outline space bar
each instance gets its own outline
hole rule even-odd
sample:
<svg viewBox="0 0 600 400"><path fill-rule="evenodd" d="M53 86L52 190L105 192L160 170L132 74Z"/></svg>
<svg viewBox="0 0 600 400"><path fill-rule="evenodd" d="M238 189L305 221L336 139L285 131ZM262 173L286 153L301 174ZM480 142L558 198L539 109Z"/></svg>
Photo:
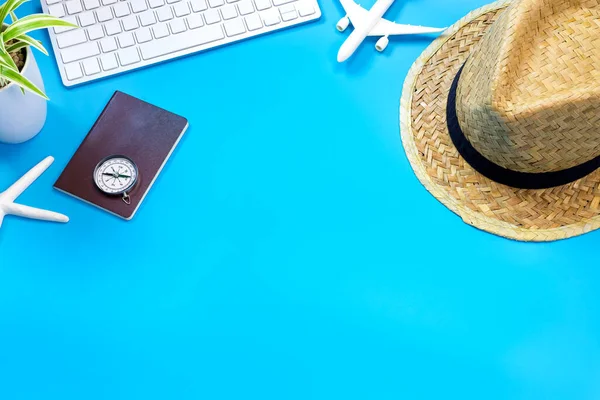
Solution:
<svg viewBox="0 0 600 400"><path fill-rule="evenodd" d="M225 38L220 24L197 29L148 42L140 45L142 57L146 60L165 55L178 51L208 43Z"/></svg>

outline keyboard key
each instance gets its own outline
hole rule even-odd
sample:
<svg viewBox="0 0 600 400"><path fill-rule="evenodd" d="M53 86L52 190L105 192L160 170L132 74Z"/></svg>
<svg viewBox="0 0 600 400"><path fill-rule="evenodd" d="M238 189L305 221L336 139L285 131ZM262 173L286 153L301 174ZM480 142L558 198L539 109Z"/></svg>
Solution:
<svg viewBox="0 0 600 400"><path fill-rule="evenodd" d="M173 34L177 34L183 32L187 30L187 28L183 19L176 19L170 23L171 30Z"/></svg>
<svg viewBox="0 0 600 400"><path fill-rule="evenodd" d="M80 27L84 27L92 25L96 22L93 12L85 12L81 14L80 13L79 17Z"/></svg>
<svg viewBox="0 0 600 400"><path fill-rule="evenodd" d="M105 37L104 32L101 25L96 25L88 28L88 35L91 41L92 40L96 40Z"/></svg>
<svg viewBox="0 0 600 400"><path fill-rule="evenodd" d="M74 80L82 77L83 75L81 68L79 64L80 63L71 63L73 64L69 64L65 65L65 73L67 77L68 80Z"/></svg>
<svg viewBox="0 0 600 400"><path fill-rule="evenodd" d="M81 44L67 48L61 51L61 55L64 63L66 64L71 62L80 60L95 56L100 53L98 46L96 42L89 42L87 43Z"/></svg>
<svg viewBox="0 0 600 400"><path fill-rule="evenodd" d="M166 6L168 7L164 7L157 10L157 14L158 20L162 22L167 21L173 18L173 14L171 8L171 7Z"/></svg>
<svg viewBox="0 0 600 400"><path fill-rule="evenodd" d="M83 43L87 41L87 38L84 31L81 29L71 31L56 36L57 43L59 48L64 48Z"/></svg>
<svg viewBox="0 0 600 400"><path fill-rule="evenodd" d="M191 0L190 3L191 3L193 12L200 12L205 10L208 8L206 2L206 0Z"/></svg>
<svg viewBox="0 0 600 400"><path fill-rule="evenodd" d="M296 0L273 0L273 4L276 6L280 6L284 4L290 3Z"/></svg>
<svg viewBox="0 0 600 400"><path fill-rule="evenodd" d="M240 15L246 15L250 14L254 12L254 7L251 0L241 0L243 1L239 2L237 6L239 11Z"/></svg>
<svg viewBox="0 0 600 400"><path fill-rule="evenodd" d="M186 2L182 2L177 4L173 7L174 12L177 17L181 17L190 14L190 11L187 3Z"/></svg>
<svg viewBox="0 0 600 400"><path fill-rule="evenodd" d="M138 21L136 16L132 15L127 17L122 20L123 27L125 31L130 31L138 28L139 26Z"/></svg>
<svg viewBox="0 0 600 400"><path fill-rule="evenodd" d="M245 18L246 23L248 27L248 30L251 31L259 29L263 27L263 25L260 17L258 14L254 14L246 17Z"/></svg>
<svg viewBox="0 0 600 400"><path fill-rule="evenodd" d="M114 37L108 37L106 38L101 40L100 43L102 50L105 53L117 50L117 45L116 41Z"/></svg>
<svg viewBox="0 0 600 400"><path fill-rule="evenodd" d="M62 4L55 4L50 6L49 5L48 10L49 14L55 17L60 18L65 16L66 15Z"/></svg>
<svg viewBox="0 0 600 400"><path fill-rule="evenodd" d="M86 75L93 75L99 73L101 70L97 59L96 58L92 58L90 59L84 60L82 63Z"/></svg>
<svg viewBox="0 0 600 400"><path fill-rule="evenodd" d="M289 4L279 7L279 10L281 14L284 14L288 12L295 11L295 8L293 4Z"/></svg>
<svg viewBox="0 0 600 400"><path fill-rule="evenodd" d="M209 2L210 7L214 8L217 7L218 7L224 4L224 1L222 0L208 0Z"/></svg>
<svg viewBox="0 0 600 400"><path fill-rule="evenodd" d="M156 39L163 38L169 36L170 33L168 28L166 24L160 24L152 27L152 30Z"/></svg>
<svg viewBox="0 0 600 400"><path fill-rule="evenodd" d="M128 3L124 2L120 2L122 3L117 3L113 8L116 17L119 18L126 16L130 14L130 11Z"/></svg>
<svg viewBox="0 0 600 400"><path fill-rule="evenodd" d="M169 38L158 40L140 45L140 50L143 58L146 60L165 55L186 49L216 41L225 38L222 29L219 25L212 25L185 32L178 35L176 41Z"/></svg>
<svg viewBox="0 0 600 400"><path fill-rule="evenodd" d="M114 69L118 67L118 62L114 53L110 54L108 54L100 56L100 60L102 67L103 71L108 71Z"/></svg>
<svg viewBox="0 0 600 400"><path fill-rule="evenodd" d="M83 5L84 9L88 10L92 10L100 7L100 3L99 0L82 0Z"/></svg>
<svg viewBox="0 0 600 400"><path fill-rule="evenodd" d="M200 14L193 14L187 18L188 25L190 29L195 29L203 26L204 24L202 17Z"/></svg>
<svg viewBox="0 0 600 400"><path fill-rule="evenodd" d="M99 22L105 22L110 20L113 19L113 15L111 9L107 7L106 8L102 8L96 11L96 15L98 19Z"/></svg>
<svg viewBox="0 0 600 400"><path fill-rule="evenodd" d="M85 8L88 10L92 10L100 7L100 3L99 0L83 0L84 2Z"/></svg>
<svg viewBox="0 0 600 400"><path fill-rule="evenodd" d="M105 27L107 35L114 35L122 32L121 26L118 20L111 20L105 24Z"/></svg>
<svg viewBox="0 0 600 400"><path fill-rule="evenodd" d="M165 4L164 1L165 0L149 0L150 9L151 8L157 8L162 6Z"/></svg>
<svg viewBox="0 0 600 400"><path fill-rule="evenodd" d="M143 26L147 26L155 24L157 22L153 11L147 11L145 12L144 12L139 15L141 24Z"/></svg>
<svg viewBox="0 0 600 400"><path fill-rule="evenodd" d="M271 12L267 12L262 15L263 21L265 26L272 26L277 24L281 22L280 21L279 13L274 10L271 10Z"/></svg>
<svg viewBox="0 0 600 400"><path fill-rule="evenodd" d="M237 17L237 9L236 11L235 5L229 5L229 4L224 6L220 9L221 11L222 16L224 20L229 20L234 18Z"/></svg>
<svg viewBox="0 0 600 400"><path fill-rule="evenodd" d="M134 64L140 61L140 58L138 53L137 48L133 47L134 48L124 49L119 51L118 54L121 65L125 66L129 65Z"/></svg>
<svg viewBox="0 0 600 400"><path fill-rule="evenodd" d="M102 4L106 6L117 3L119 1L117 0L102 0Z"/></svg>
<svg viewBox="0 0 600 400"><path fill-rule="evenodd" d="M226 0L228 4L229 3L234 3L240 1L238 0Z"/></svg>
<svg viewBox="0 0 600 400"><path fill-rule="evenodd" d="M152 40L152 36L151 32L149 28L142 28L135 32L136 39L138 43L144 43L149 41Z"/></svg>
<svg viewBox="0 0 600 400"><path fill-rule="evenodd" d="M75 14L80 13L83 9L80 0L70 0L65 3L67 10L68 14Z"/></svg>
<svg viewBox="0 0 600 400"><path fill-rule="evenodd" d="M119 43L119 47L124 48L126 48L135 45L135 41L132 34L130 33L123 33L117 37Z"/></svg>
<svg viewBox="0 0 600 400"><path fill-rule="evenodd" d="M182 1L180 0L166 0L168 4L172 4Z"/></svg>
<svg viewBox="0 0 600 400"><path fill-rule="evenodd" d="M145 11L149 8L148 7L145 0L134 0L131 2L132 10L134 13L138 13L144 11Z"/></svg>
<svg viewBox="0 0 600 400"><path fill-rule="evenodd" d="M218 22L221 20L219 12L216 10L208 9L204 14L205 19L207 24L213 24Z"/></svg>
<svg viewBox="0 0 600 400"><path fill-rule="evenodd" d="M260 11L270 8L271 6L270 0L255 0L256 8L256 9Z"/></svg>
<svg viewBox="0 0 600 400"><path fill-rule="evenodd" d="M281 16L283 21L289 21L293 20L297 18L297 14L295 10L293 10L282 14Z"/></svg>
<svg viewBox="0 0 600 400"><path fill-rule="evenodd" d="M246 30L243 22L242 19L236 19L234 20L228 21L224 23L224 27L228 37L235 36L243 33L247 31Z"/></svg>
<svg viewBox="0 0 600 400"><path fill-rule="evenodd" d="M62 0L46 0L46 4L49 5L55 4L60 2Z"/></svg>
<svg viewBox="0 0 600 400"><path fill-rule="evenodd" d="M56 34L58 34L72 30L77 28L67 27L55 27L54 30ZM63 18L62 19L62 20L78 25L77 20L75 16L71 16Z"/></svg>

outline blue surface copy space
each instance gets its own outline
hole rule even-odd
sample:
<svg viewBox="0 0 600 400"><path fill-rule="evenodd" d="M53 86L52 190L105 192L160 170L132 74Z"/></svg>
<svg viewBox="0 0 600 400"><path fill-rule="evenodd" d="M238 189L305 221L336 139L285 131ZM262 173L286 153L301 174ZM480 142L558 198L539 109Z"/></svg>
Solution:
<svg viewBox="0 0 600 400"><path fill-rule="evenodd" d="M343 12L336 0L321 2L323 17L318 22L71 89L63 88L53 59L36 53L50 100L46 127L34 140L18 146L0 145L0 188L5 188L48 154L57 159L51 168L17 200L23 203L66 213L72 219L66 226L7 217L0 232L0 399L483 399L599 399L600 393L600 271L597 263L599 232L552 244L527 244L502 239L469 227L425 191L413 174L399 139L398 107L403 81L412 63L430 42L430 38L393 38L386 52L378 55L370 38L347 64L336 64L336 52L346 36L333 28ZM54 182L115 90L119 90L189 118L190 127L132 222L126 222L52 189ZM386 16L399 22L437 26L450 25L486 0L399 0ZM20 9L20 14L41 9L36 0ZM49 47L47 33L36 35Z"/></svg>

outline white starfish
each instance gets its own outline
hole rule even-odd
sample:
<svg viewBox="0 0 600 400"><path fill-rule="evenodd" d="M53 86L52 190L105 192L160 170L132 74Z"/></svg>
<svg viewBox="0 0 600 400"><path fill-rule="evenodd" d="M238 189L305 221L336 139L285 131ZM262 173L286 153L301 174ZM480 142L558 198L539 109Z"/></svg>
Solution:
<svg viewBox="0 0 600 400"><path fill-rule="evenodd" d="M54 161L54 157L47 157L28 172L5 191L0 194L0 228L5 215L14 215L34 219L66 223L70 220L67 216L54 212L31 207L14 203L14 200L38 178Z"/></svg>

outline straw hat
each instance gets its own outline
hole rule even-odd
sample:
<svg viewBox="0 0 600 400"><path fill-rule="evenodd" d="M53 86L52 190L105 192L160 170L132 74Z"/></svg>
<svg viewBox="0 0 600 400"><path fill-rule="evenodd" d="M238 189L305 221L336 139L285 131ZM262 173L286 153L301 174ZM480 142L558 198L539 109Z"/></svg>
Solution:
<svg viewBox="0 0 600 400"><path fill-rule="evenodd" d="M401 136L409 160L419 180L435 197L469 224L495 234L522 241L550 241L579 235L600 228L600 170L596 170L600 165L600 19L600 0L502 0L472 12L452 26L425 51L412 67L405 82L400 110Z"/></svg>

